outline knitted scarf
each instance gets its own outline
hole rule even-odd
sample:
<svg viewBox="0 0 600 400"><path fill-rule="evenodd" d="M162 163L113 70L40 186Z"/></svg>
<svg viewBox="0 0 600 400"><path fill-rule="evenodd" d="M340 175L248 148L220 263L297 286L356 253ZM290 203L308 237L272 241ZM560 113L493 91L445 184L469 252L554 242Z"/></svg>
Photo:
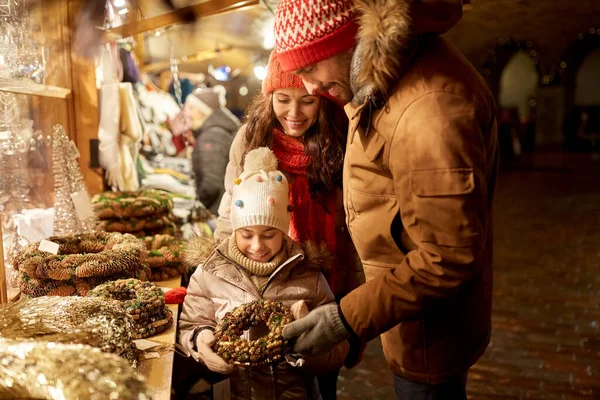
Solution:
<svg viewBox="0 0 600 400"><path fill-rule="evenodd" d="M287 135L279 129L274 129L274 137L271 149L276 156L279 164L279 169L283 171L289 176L290 188L289 200L293 208L290 227L290 237L300 243L311 241L318 244L325 243L328 249L333 255L336 251L336 192L331 192L326 194L326 204L327 210L316 200L311 198L306 170L312 161L312 157L305 154L303 144L297 139ZM335 272L331 269L327 275L329 286L335 292L333 276Z"/></svg>
<svg viewBox="0 0 600 400"><path fill-rule="evenodd" d="M241 267L247 272L249 277L259 291L259 293L262 293L268 281L271 274L285 261L287 254L287 250L285 244L282 248L273 258L270 262L263 263L252 260L243 255L243 254L239 249L235 238L235 234L233 234L229 242L228 251L229 256Z"/></svg>

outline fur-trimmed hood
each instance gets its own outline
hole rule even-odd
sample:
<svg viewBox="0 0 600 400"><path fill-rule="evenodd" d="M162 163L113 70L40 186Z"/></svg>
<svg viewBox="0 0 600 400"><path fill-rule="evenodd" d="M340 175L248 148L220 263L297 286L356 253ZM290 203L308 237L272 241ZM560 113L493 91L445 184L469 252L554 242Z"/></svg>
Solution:
<svg viewBox="0 0 600 400"><path fill-rule="evenodd" d="M387 99L392 88L399 79L414 53L418 37L425 34L437 34L445 32L456 24L462 16L462 0L354 0L358 16L359 30L357 36L357 43L353 56L350 77L351 86L354 94L353 104L360 105L368 98Z"/></svg>
<svg viewBox="0 0 600 400"><path fill-rule="evenodd" d="M290 258L298 254L303 254L302 260L294 267L294 272L300 272L304 270L318 270L322 272L329 270L331 268L332 256L324 244L320 245L310 242L299 244L286 236L286 244ZM229 238L218 244L213 237L205 235L196 238L188 242L184 250L183 261L188 268L194 268L201 264L205 263L210 256L217 250L223 254L227 255L227 245Z"/></svg>

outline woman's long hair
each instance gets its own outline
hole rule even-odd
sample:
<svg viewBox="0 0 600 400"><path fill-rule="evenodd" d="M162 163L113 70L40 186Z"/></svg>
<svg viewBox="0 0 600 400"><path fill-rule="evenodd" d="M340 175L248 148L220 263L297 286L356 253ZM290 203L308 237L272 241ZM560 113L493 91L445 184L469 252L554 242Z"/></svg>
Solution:
<svg viewBox="0 0 600 400"><path fill-rule="evenodd" d="M305 154L312 157L312 162L307 168L307 178L311 196L316 199L324 206L326 195L337 187L341 189L342 183L343 160L345 151L348 125L348 120L341 106L321 95L319 106L319 114L314 124L298 139L304 144ZM248 109L244 118L246 141L245 154L251 150L261 147L270 147L273 140L273 132L275 128L283 129L276 117L272 104L272 93L266 96L261 93L255 97Z"/></svg>

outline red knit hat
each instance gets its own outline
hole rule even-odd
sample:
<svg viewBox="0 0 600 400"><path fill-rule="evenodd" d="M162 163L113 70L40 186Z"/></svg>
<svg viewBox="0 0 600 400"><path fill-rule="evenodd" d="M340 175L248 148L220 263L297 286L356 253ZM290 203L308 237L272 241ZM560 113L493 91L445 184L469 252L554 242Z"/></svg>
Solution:
<svg viewBox="0 0 600 400"><path fill-rule="evenodd" d="M285 88L305 88L301 78L296 75L283 71L279 60L274 50L271 54L267 69L267 74L263 84L262 91L265 96L278 89Z"/></svg>
<svg viewBox="0 0 600 400"><path fill-rule="evenodd" d="M281 0L277 6L275 24L275 47L284 71L292 71L312 65L351 48L355 46L358 27L352 0Z"/></svg>

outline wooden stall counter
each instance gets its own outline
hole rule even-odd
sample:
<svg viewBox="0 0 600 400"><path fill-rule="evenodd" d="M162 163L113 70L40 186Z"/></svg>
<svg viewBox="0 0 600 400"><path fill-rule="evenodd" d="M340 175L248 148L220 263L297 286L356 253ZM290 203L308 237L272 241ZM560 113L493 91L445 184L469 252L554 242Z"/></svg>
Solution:
<svg viewBox="0 0 600 400"><path fill-rule="evenodd" d="M167 400L171 398L171 390L173 369L174 355L174 351L161 351L159 358L150 358L141 360L139 364L138 370L146 379L147 385L153 400ZM148 340L163 344L172 345L176 343L176 335L178 320L178 304L169 304L168 307L173 314L173 324L168 330L160 334L146 338ZM154 282L157 286L166 289L173 289L181 286L181 277L177 277L164 281L160 281ZM149 352L153 352L150 348Z"/></svg>

